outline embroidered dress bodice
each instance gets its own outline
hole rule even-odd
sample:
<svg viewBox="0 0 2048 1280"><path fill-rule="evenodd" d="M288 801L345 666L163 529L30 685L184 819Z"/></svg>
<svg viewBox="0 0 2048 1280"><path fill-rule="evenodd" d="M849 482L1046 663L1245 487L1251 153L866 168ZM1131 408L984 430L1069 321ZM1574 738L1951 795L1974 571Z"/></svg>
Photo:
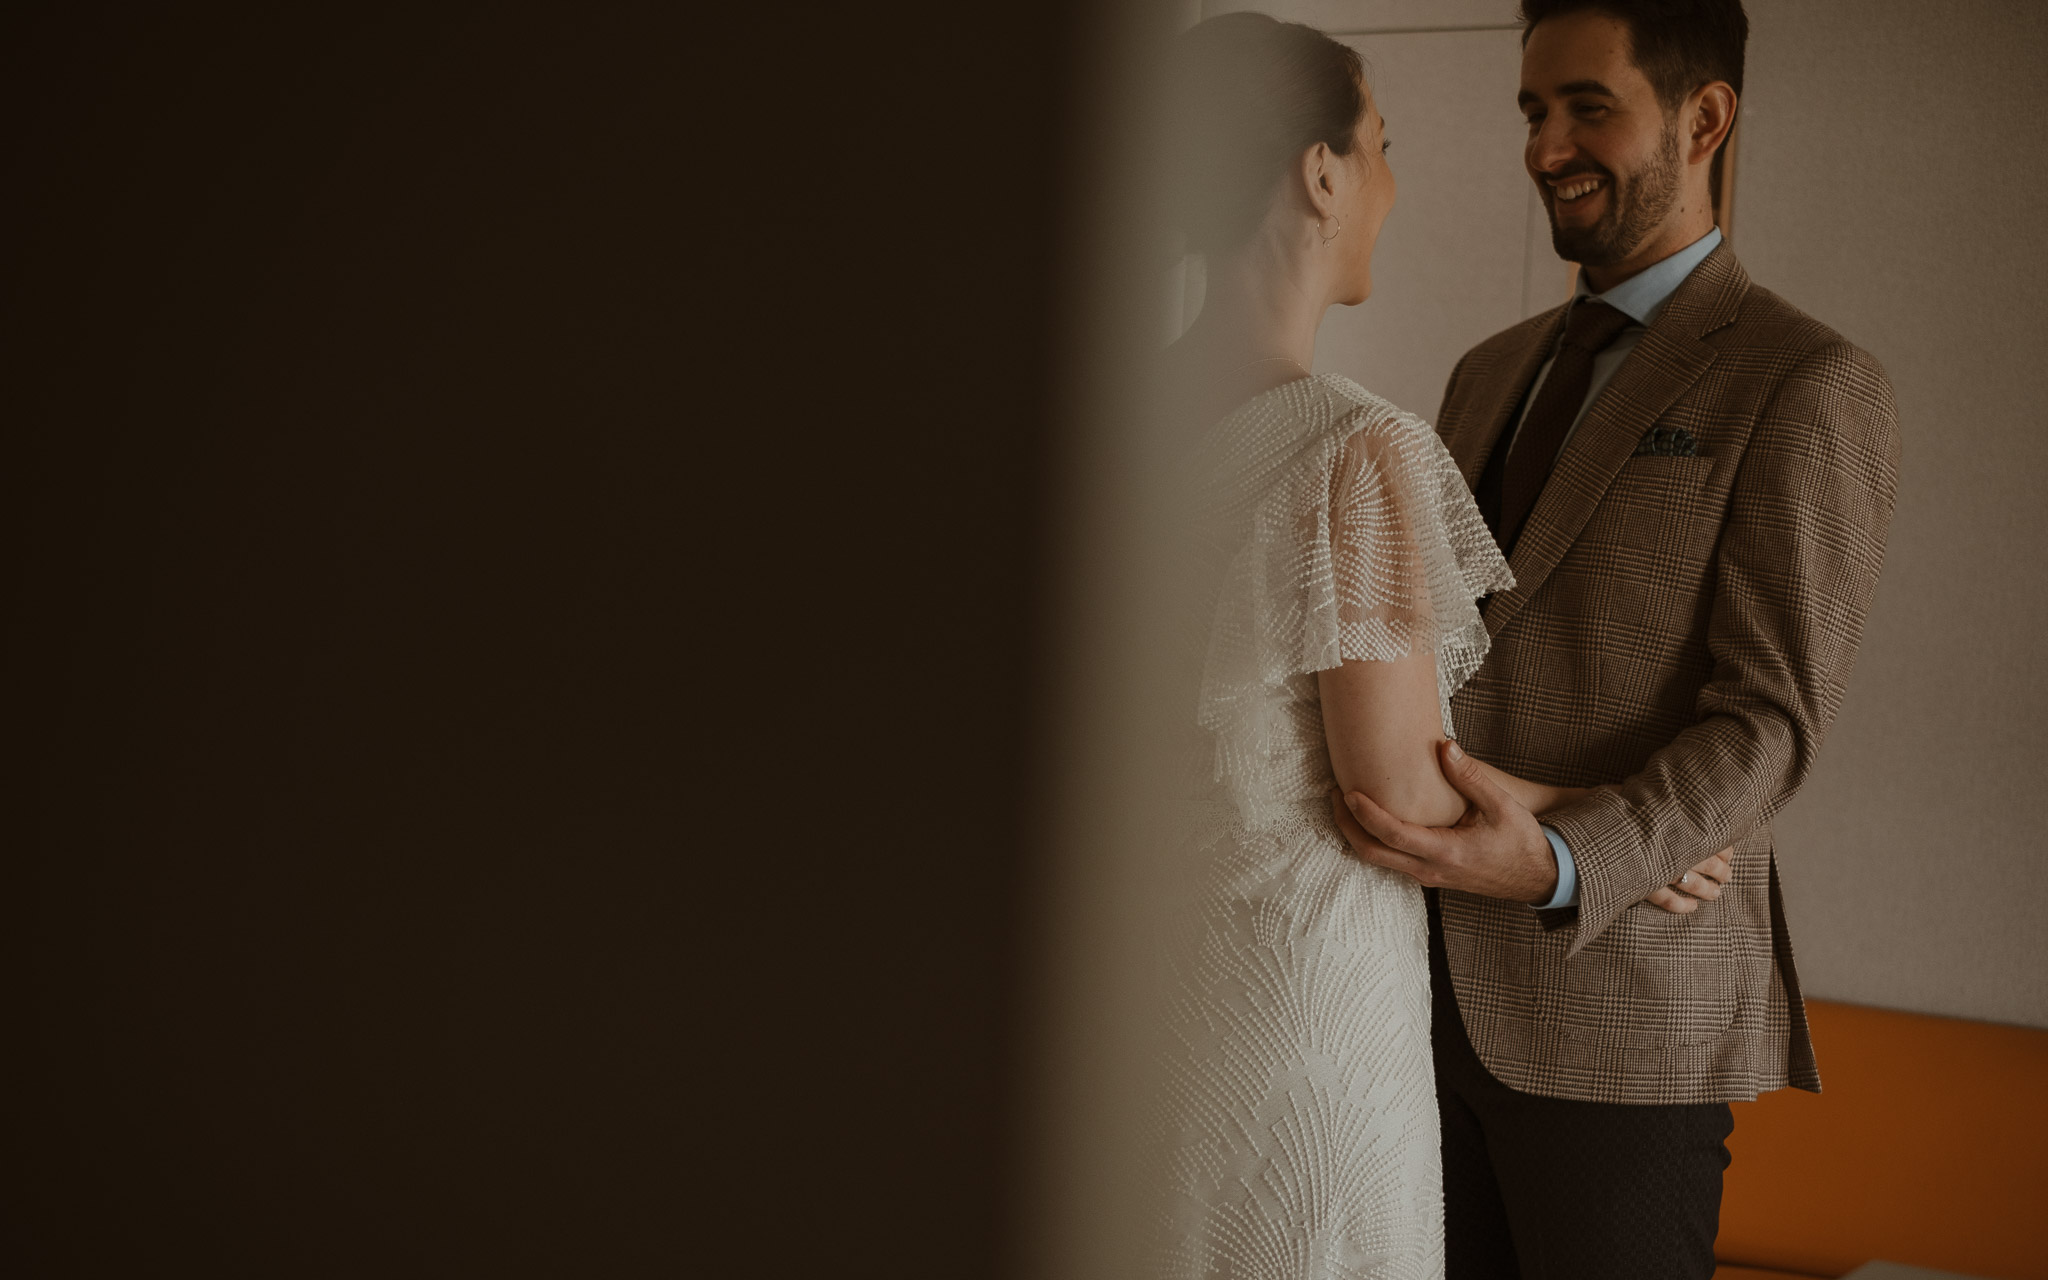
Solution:
<svg viewBox="0 0 2048 1280"><path fill-rule="evenodd" d="M1315 676L1348 660L1391 660L1418 651L1436 653L1443 732L1453 736L1449 698L1478 668L1489 646L1476 598L1512 585L1512 577L1453 460L1429 425L1340 376L1317 375L1284 385L1248 402L1219 424L1196 453L1194 494L1209 611L1197 723L1210 735L1213 780L1245 823L1256 826L1283 804L1323 798L1331 784Z"/></svg>
<svg viewBox="0 0 2048 1280"><path fill-rule="evenodd" d="M1440 1280L1443 1274L1441 1170L1430 1046L1426 917L1418 885L1353 857L1329 817L1326 794L1332 782L1315 674L1350 660L1386 660L1433 651L1447 735L1450 696L1481 664L1489 641L1475 599L1512 581L1459 472L1430 427L1345 379L1318 374L1249 400L1203 439L1186 472L1195 515L1186 548L1197 582L1187 650L1201 670L1190 718L1189 855L1171 958L1170 1044L1159 1113L1166 1172L1157 1274L1175 1280Z"/></svg>

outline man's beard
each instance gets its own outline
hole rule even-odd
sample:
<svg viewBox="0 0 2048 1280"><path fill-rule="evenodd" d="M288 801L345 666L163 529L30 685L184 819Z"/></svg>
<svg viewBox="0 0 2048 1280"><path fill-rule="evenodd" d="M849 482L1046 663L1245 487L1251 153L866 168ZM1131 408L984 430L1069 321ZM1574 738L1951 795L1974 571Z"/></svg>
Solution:
<svg viewBox="0 0 2048 1280"><path fill-rule="evenodd" d="M1608 178L1610 197L1608 211L1591 226L1565 228L1559 225L1554 189L1546 201L1552 228L1553 246L1560 258L1587 266L1608 267L1624 261L1663 221L1678 197L1680 166L1678 129L1674 120L1665 132L1657 156L1624 183L1615 174L1604 170L1590 170Z"/></svg>

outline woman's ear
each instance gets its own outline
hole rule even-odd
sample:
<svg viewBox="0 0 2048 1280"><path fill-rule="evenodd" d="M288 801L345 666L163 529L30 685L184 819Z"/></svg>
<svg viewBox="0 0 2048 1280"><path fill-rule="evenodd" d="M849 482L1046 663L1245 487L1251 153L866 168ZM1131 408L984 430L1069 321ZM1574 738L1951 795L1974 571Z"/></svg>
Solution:
<svg viewBox="0 0 2048 1280"><path fill-rule="evenodd" d="M1301 174L1303 190L1312 212L1320 218L1329 216L1335 212L1337 200L1337 178L1334 154L1326 143L1318 142L1304 151L1301 160Z"/></svg>

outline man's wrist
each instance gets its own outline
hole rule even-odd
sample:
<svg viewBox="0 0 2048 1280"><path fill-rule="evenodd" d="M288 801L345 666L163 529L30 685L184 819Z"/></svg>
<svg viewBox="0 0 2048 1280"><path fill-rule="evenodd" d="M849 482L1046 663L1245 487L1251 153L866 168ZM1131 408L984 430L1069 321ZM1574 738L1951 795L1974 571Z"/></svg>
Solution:
<svg viewBox="0 0 2048 1280"><path fill-rule="evenodd" d="M1556 867L1556 879L1553 890L1548 899L1530 904L1537 910L1555 910L1575 905L1578 899L1578 887L1575 860L1568 845L1555 829L1547 825L1540 825Z"/></svg>

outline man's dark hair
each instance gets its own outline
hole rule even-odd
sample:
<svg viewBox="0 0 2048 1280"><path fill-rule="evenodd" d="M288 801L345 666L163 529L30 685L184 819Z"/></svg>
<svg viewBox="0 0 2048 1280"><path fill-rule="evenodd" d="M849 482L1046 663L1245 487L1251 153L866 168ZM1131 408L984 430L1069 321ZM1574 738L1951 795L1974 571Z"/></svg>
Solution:
<svg viewBox="0 0 2048 1280"><path fill-rule="evenodd" d="M1749 24L1741 0L1523 0L1520 10L1524 46L1535 26L1546 19L1587 10L1609 16L1628 28L1633 61L1645 73L1667 114L1676 110L1693 91L1716 80L1728 83L1739 98L1743 92L1744 57ZM1719 199L1723 152L1717 152L1710 175L1714 199Z"/></svg>

